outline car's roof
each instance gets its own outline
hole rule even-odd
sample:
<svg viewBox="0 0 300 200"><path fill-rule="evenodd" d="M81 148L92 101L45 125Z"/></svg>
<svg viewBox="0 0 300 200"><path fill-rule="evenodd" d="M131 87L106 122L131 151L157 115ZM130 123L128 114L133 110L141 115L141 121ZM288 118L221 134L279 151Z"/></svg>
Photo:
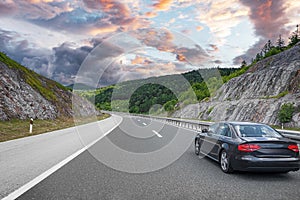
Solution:
<svg viewBox="0 0 300 200"><path fill-rule="evenodd" d="M252 122L238 121L225 121L221 123L226 123L234 125L265 125L261 123Z"/></svg>

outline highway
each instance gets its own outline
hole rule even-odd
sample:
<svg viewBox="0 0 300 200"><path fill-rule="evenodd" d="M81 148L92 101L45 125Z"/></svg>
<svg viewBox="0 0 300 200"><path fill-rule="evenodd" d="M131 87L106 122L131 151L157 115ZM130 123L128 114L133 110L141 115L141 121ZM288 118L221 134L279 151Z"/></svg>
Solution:
<svg viewBox="0 0 300 200"><path fill-rule="evenodd" d="M136 199L233 199L298 199L300 194L300 172L291 172L287 174L245 173L237 172L233 174L226 174L221 171L218 164L210 159L197 157L194 153L193 144L193 139L197 132L165 124L159 121L136 117L122 116L123 120L118 126L100 140L49 176L17 198L20 199L99 199L103 200Z"/></svg>

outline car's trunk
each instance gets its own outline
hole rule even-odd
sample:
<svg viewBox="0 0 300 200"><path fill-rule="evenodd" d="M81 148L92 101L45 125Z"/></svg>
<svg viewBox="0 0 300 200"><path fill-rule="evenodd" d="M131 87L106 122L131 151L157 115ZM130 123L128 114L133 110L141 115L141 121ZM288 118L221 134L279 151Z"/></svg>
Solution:
<svg viewBox="0 0 300 200"><path fill-rule="evenodd" d="M296 144L289 141L284 138L269 138L257 137L259 138L253 137L246 137L241 139L247 142L245 143L251 144L255 144L260 146L260 149L251 152L251 156L252 155L259 158L289 158L296 157L300 154L288 148L290 144L291 145L295 145Z"/></svg>

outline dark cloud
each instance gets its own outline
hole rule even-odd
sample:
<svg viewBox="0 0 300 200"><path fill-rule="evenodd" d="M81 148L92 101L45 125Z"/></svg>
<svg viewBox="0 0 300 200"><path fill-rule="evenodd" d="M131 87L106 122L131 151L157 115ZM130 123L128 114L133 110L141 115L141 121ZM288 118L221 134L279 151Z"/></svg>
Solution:
<svg viewBox="0 0 300 200"><path fill-rule="evenodd" d="M16 5L12 2L7 2L4 0L4 3L3 1L1 2L0 3L0 17L2 16L6 16L14 14L17 9Z"/></svg>
<svg viewBox="0 0 300 200"><path fill-rule="evenodd" d="M21 63L22 63L24 57L32 57L41 56L45 54L45 53L49 53L49 51L45 49L38 48L37 49L35 44L32 44L27 41L28 40L22 39L21 40L22 36L17 33L13 31L9 31L1 29L0 30L0 50L15 60Z"/></svg>
<svg viewBox="0 0 300 200"><path fill-rule="evenodd" d="M244 0L240 0L241 3L246 6L250 8L250 18L254 25L256 35L261 37L264 38L271 39L276 37L280 34L283 34L288 33L286 29L284 29L284 25L289 22L285 14L285 0L262 0L254 1Z"/></svg>
<svg viewBox="0 0 300 200"><path fill-rule="evenodd" d="M208 60L210 57L209 56L200 46L196 45L194 48L180 47L175 50L176 54L177 52L177 59L181 61L184 61L188 62L193 65L200 66L204 64L204 62L208 61ZM182 60L178 59L179 58L183 59Z"/></svg>
<svg viewBox="0 0 300 200"><path fill-rule="evenodd" d="M59 46L54 48L50 51L36 48L26 40L20 40L21 36L14 32L4 30L0 29L0 51L5 52L9 56L20 63L42 75L55 80L65 85L72 84L77 73L82 63L89 53L94 49L93 53L96 57L91 64L97 67L102 67L96 64L100 60L113 58L114 56L118 56L122 51L106 42L102 42L104 39L96 38L89 40L90 46L73 47L75 46L70 43L64 43ZM107 85L115 82L119 76L117 72L120 69L115 67L105 71L101 80L101 85ZM101 43L101 48L93 49L99 45ZM91 70L90 73L94 73L96 71Z"/></svg>
<svg viewBox="0 0 300 200"><path fill-rule="evenodd" d="M54 30L61 30L68 31L74 33L86 34L91 30L89 29L93 28L98 25L96 24L103 20L103 15L100 13L94 14L96 13L90 13L86 11L81 8L77 8L69 12L65 12L50 19L35 19L29 20L33 23L40 26L50 28Z"/></svg>
<svg viewBox="0 0 300 200"><path fill-rule="evenodd" d="M71 45L73 44L65 43L61 45L61 46L53 48L53 56L54 58L52 62L53 71L54 75L62 73L66 75L74 75L78 70L81 64L85 58L92 49L91 47L83 46L84 47L75 48Z"/></svg>
<svg viewBox="0 0 300 200"><path fill-rule="evenodd" d="M221 64L224 63L220 60L214 60L213 62L216 64Z"/></svg>
<svg viewBox="0 0 300 200"><path fill-rule="evenodd" d="M206 50L210 53L214 52L219 51L219 47L218 49L217 45L213 44L209 44L209 46L210 48Z"/></svg>
<svg viewBox="0 0 300 200"><path fill-rule="evenodd" d="M245 61L250 62L252 58L254 58L256 54L260 52L260 51L263 46L269 39L275 41L279 34L286 36L288 35L289 31L284 28L284 25L288 23L288 18L286 17L285 10L286 9L284 0L259 0L255 1L243 0L239 0L242 4L250 8L250 19L254 25L256 37L257 36L261 39L248 50L244 54L237 57L233 60L234 64L240 64L242 60L247 60Z"/></svg>

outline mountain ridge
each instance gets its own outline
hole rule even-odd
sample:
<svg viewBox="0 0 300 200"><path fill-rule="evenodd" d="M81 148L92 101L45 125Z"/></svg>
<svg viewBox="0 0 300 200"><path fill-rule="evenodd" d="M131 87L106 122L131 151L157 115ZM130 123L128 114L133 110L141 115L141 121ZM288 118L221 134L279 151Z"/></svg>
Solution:
<svg viewBox="0 0 300 200"><path fill-rule="evenodd" d="M75 114L72 105L72 99L80 105L78 109L80 114L84 116L94 115L96 111L91 103L79 96L72 94L67 88L56 82L40 75L11 59L3 53L0 53L0 90L1 94L0 99L0 120L21 119L26 119L30 118L39 119L54 119L60 117L71 117Z"/></svg>
<svg viewBox="0 0 300 200"><path fill-rule="evenodd" d="M230 120L247 121L252 121L265 123L273 125L281 125L278 115L282 105L287 104L292 104L295 109L292 119L286 126L296 127L300 127L300 42L292 48L262 60L253 65L247 72L230 80L221 87L216 93L216 95L206 102L202 101L198 104L191 104L180 110L176 111L173 115L174 117L195 118L203 120L222 121Z"/></svg>

